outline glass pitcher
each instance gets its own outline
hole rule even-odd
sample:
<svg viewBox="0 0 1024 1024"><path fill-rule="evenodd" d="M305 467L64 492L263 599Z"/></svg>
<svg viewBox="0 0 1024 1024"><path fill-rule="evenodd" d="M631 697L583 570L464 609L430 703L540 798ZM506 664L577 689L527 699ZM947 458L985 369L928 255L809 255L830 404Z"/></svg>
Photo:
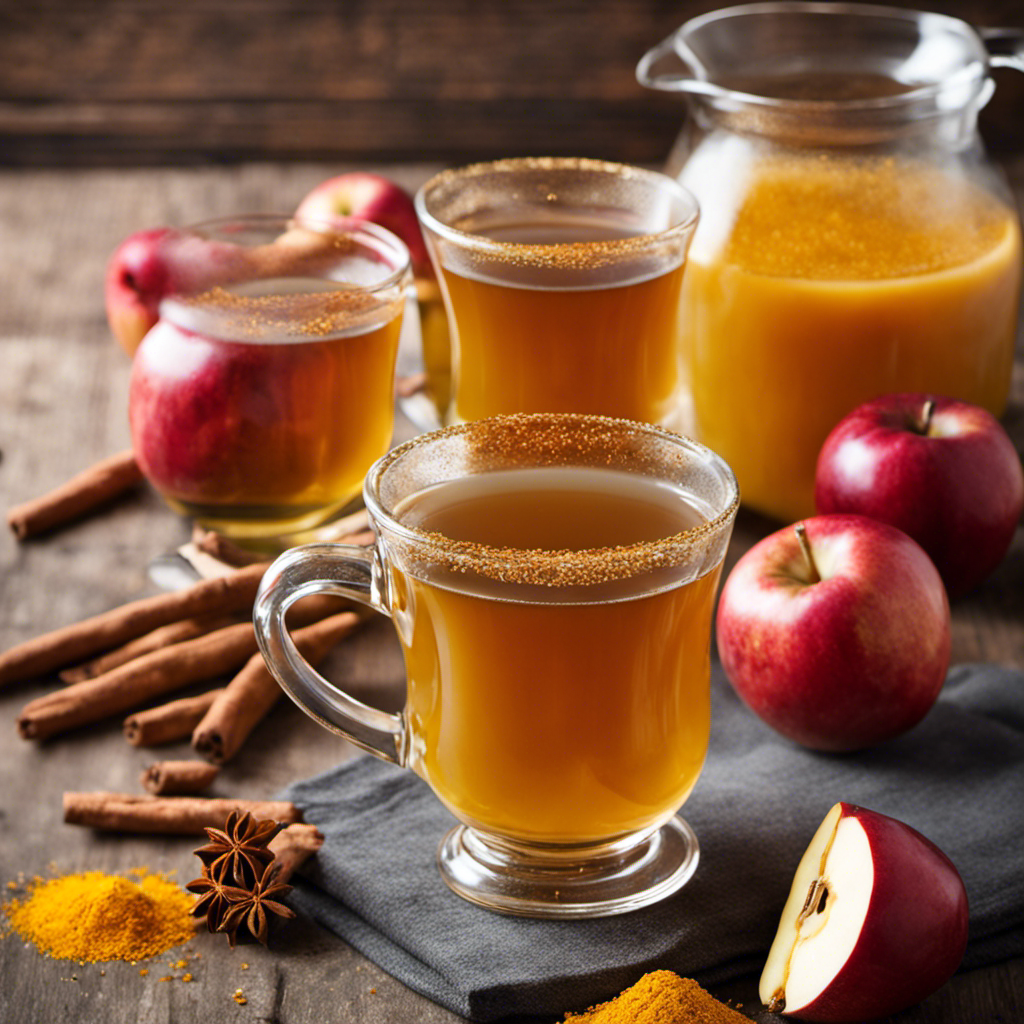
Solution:
<svg viewBox="0 0 1024 1024"><path fill-rule="evenodd" d="M1024 67L1024 33L995 32L985 39L963 21L936 14L857 4L781 2L730 7L691 20L643 57L636 72L642 85L685 94L691 113L667 167L698 198L703 213L690 252L684 291L684 336L693 432L734 467L746 505L786 522L812 514L816 457L830 429L856 406L881 394L919 390L954 396L1002 414L1009 394L1021 283L1022 247L1019 219L1009 190L983 152L976 125L978 112L993 93L992 66Z"/></svg>

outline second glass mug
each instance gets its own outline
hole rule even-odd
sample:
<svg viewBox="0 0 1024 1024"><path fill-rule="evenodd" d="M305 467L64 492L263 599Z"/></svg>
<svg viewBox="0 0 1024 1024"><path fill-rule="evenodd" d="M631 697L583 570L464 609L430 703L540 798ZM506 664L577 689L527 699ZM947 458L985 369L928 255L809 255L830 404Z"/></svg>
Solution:
<svg viewBox="0 0 1024 1024"><path fill-rule="evenodd" d="M235 539L281 548L286 538L326 523L359 494L367 468L389 448L393 424L393 378L406 295L411 283L408 250L398 238L376 224L351 218L326 223L273 215L254 215L213 221L165 234L159 253L179 288L160 303L160 319L143 340L133 361L129 408L134 452L146 476L173 509Z"/></svg>
<svg viewBox="0 0 1024 1024"><path fill-rule="evenodd" d="M739 501L735 480L725 461L694 441L652 425L576 414L520 414L455 425L397 446L370 470L363 494L378 539L371 549L332 544L305 545L283 554L268 570L255 605L256 634L268 665L291 698L318 722L380 757L414 770L461 823L441 842L441 875L455 892L494 911L537 917L591 917L619 913L660 900L684 884L696 868L698 848L692 829L675 814L696 782L705 758L710 730L710 632L714 594ZM399 715L368 708L328 682L300 657L283 624L292 602L317 591L351 598L391 617L406 658L406 709Z"/></svg>
<svg viewBox="0 0 1024 1024"><path fill-rule="evenodd" d="M515 412L581 412L629 418L673 427L680 426L683 391L680 298L686 253L699 217L696 199L673 179L654 171L602 161L576 158L519 158L478 164L442 172L426 183L416 195L417 210L438 275L448 313L451 337L451 404L446 418L450 423ZM449 393L443 382L435 381L432 390ZM448 370L429 365L428 377Z"/></svg>

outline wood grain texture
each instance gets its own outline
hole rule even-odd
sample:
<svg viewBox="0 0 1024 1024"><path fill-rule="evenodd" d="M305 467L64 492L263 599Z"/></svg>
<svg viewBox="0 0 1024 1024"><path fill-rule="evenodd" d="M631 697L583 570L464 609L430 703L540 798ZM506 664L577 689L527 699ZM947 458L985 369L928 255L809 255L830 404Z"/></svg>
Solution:
<svg viewBox="0 0 1024 1024"><path fill-rule="evenodd" d="M289 209L328 172L318 164L258 164L166 170L0 171L0 256L4 285L0 319L0 502L11 505L55 485L91 461L127 446L127 359L109 336L103 314L103 263L122 236L145 225L188 223L239 209ZM72 1024L183 1024L227 1020L300 1024L323 1019L355 1024L457 1024L459 1019L390 978L335 937L301 919L289 924L269 951L249 945L232 952L222 938L201 934L187 946L144 965L80 965L46 959L11 936L0 941L0 1020L12 1024L62 1020ZM138 776L153 754L125 743L119 718L39 746L14 739L14 720L23 703L50 690L52 683L25 683L0 693L0 717L9 738L0 745L0 886L19 875L92 869L122 872L142 865L174 872L183 883L197 874L194 838L112 836L63 825L60 795L66 790L138 791ZM35 543L18 545L5 529L0 537L0 648L153 591L144 571L150 559L188 540L189 529L146 490L108 511ZM284 701L219 776L210 794L268 798L292 781L325 770L355 752ZM954 608L954 659L1024 663L1024 533L1019 530L1011 554L990 581ZM890 1024L1024 1021L1024 960L956 977L938 993ZM337 648L324 669L361 699L393 711L403 702L402 657L388 622L373 620ZM765 1024L779 1019L757 1011L756 977L713 989L743 1005L742 1012ZM1018 359L1013 401L1007 422L1020 450L1024 450L1024 361ZM743 514L729 555L730 563L775 525ZM414 189L436 167L384 165L376 168ZM169 758L190 756L187 739L162 751ZM183 954L189 961L190 983L174 965ZM1015 182L1024 183L1024 161L1010 167ZM231 998L239 987L249 1002L241 1008Z"/></svg>
<svg viewBox="0 0 1024 1024"><path fill-rule="evenodd" d="M185 0L174 4L159 0L49 0L0 2L0 163L26 165L191 163L255 158L456 161L507 155L572 153L646 163L663 160L682 124L684 106L675 98L642 89L635 80L635 67L642 54L689 18L722 5L709 0L479 0ZM1024 99L1024 76L999 71L999 92L982 117L989 143L1010 151L1024 146L1018 111ZM1020 0L935 0L927 7L967 19L978 26L1024 26ZM894 0L898 6L921 7L912 0Z"/></svg>

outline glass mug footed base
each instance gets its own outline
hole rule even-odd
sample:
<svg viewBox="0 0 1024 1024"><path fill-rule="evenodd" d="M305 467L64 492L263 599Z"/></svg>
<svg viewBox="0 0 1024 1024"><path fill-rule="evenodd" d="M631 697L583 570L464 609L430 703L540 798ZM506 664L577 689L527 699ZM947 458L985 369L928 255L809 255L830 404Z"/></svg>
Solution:
<svg viewBox="0 0 1024 1024"><path fill-rule="evenodd" d="M458 895L492 911L529 917L574 918L620 914L658 901L683 886L696 869L699 848L692 830L675 814L696 782L707 752L710 724L710 635L714 596L739 499L734 478L726 463L698 443L649 424L576 414L520 414L448 427L395 448L371 468L363 494L377 540L371 549L323 543L292 548L268 568L254 607L256 634L268 666L293 700L320 724L379 757L416 771L462 823L442 840L438 856L441 878ZM404 712L392 715L363 705L321 676L300 656L283 623L293 601L317 592L351 598L391 618L406 660L407 694Z"/></svg>
<svg viewBox="0 0 1024 1024"><path fill-rule="evenodd" d="M528 844L490 835L467 825L456 826L443 839L438 850L438 863L443 880L454 892L473 903L508 915L555 919L604 917L624 913L658 902L680 889L694 875L699 859L699 846L695 833L685 820L675 815L662 826L613 841L574 845Z"/></svg>

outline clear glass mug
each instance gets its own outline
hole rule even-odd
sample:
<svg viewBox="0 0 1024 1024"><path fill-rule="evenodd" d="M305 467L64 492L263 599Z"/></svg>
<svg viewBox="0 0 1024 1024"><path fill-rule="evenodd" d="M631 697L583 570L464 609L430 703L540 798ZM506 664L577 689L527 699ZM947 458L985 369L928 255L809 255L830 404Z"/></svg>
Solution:
<svg viewBox="0 0 1024 1024"><path fill-rule="evenodd" d="M696 442L652 425L574 414L521 414L450 426L397 447L370 469L363 494L377 538L371 550L324 543L287 551L268 569L255 608L256 633L268 665L290 697L321 724L380 757L416 771L461 823L440 843L441 876L456 893L491 910L537 917L590 917L624 912L665 897L685 883L697 865L698 847L692 831L676 813L696 782L706 754L710 724L710 635L714 595L738 503L735 479L723 460ZM315 591L351 598L391 617L406 658L407 700L402 715L365 707L323 678L300 657L284 626L284 613L294 601Z"/></svg>
<svg viewBox="0 0 1024 1024"><path fill-rule="evenodd" d="M653 171L594 160L567 158L523 158L484 163L442 172L418 190L416 205L449 315L451 388L433 387L451 395L448 422L516 412L584 412L676 426L682 387L679 299L687 250L699 215L694 198L669 177Z"/></svg>
<svg viewBox="0 0 1024 1024"><path fill-rule="evenodd" d="M404 306L411 279L409 252L399 239L376 224L354 219L326 224L269 215L225 219L167 233L158 251L176 288L160 305L160 320L143 339L133 361L129 407L134 452L145 475L173 509L244 543L277 542L327 521L359 494L367 468L388 449L393 429L393 378Z"/></svg>
<svg viewBox="0 0 1024 1024"><path fill-rule="evenodd" d="M731 462L748 505L785 522L814 514L813 485L817 453L833 426L857 405L885 393L924 391L955 396L1001 415L1008 397L1017 324L1022 255L1020 227L1011 194L983 151L976 128L978 112L992 94L991 66L1024 67L1024 33L993 33L988 42L962 21L936 14L859 4L780 2L727 8L694 18L645 55L636 71L642 85L683 94L690 114L666 169L697 196L703 213L688 258L683 301L684 347L691 402L689 430Z"/></svg>

